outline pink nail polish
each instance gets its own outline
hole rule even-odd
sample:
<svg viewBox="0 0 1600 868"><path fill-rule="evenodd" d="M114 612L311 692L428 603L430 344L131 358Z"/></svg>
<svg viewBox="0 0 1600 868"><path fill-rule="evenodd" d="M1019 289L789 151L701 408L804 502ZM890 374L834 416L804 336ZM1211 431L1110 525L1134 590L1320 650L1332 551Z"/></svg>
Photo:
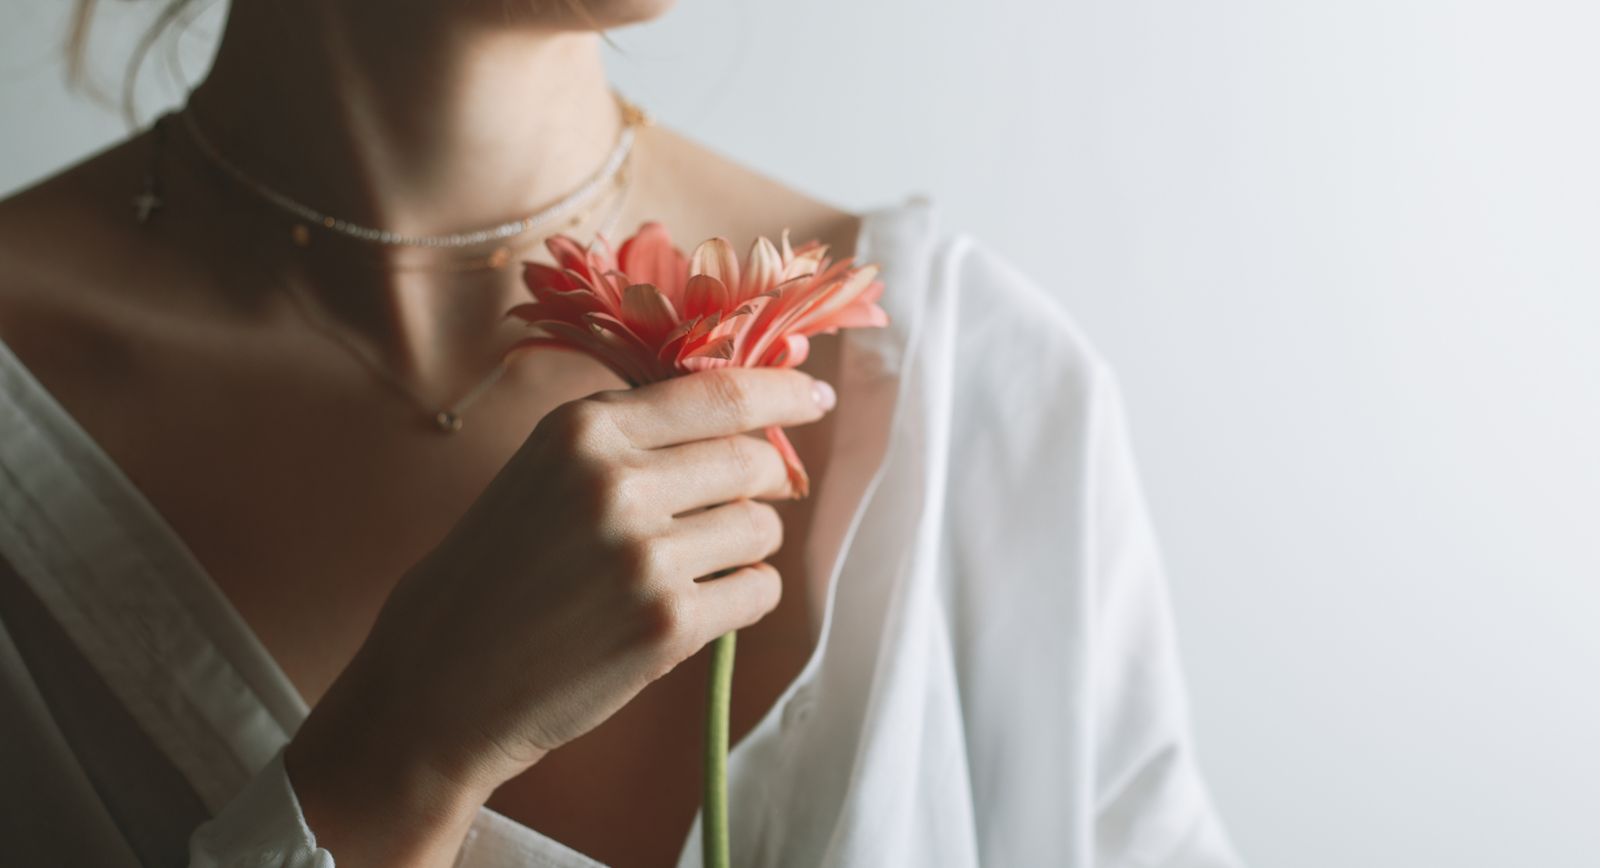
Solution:
<svg viewBox="0 0 1600 868"><path fill-rule="evenodd" d="M813 398L818 407L825 412L831 411L836 406L837 400L836 392L831 385L821 379L813 380Z"/></svg>

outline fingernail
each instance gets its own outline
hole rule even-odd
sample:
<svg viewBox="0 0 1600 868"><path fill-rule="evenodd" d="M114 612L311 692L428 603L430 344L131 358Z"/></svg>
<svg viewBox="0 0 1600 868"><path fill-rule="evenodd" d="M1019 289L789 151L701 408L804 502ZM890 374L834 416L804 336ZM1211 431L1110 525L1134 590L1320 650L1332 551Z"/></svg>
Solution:
<svg viewBox="0 0 1600 868"><path fill-rule="evenodd" d="M825 412L831 411L836 406L837 398L835 390L825 381L818 379L813 381L813 398L818 407Z"/></svg>

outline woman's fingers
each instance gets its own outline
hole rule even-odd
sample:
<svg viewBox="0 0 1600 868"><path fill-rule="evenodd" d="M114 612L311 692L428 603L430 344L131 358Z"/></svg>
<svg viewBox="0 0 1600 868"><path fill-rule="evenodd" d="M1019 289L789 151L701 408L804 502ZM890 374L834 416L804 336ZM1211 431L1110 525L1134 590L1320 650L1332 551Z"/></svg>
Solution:
<svg viewBox="0 0 1600 868"><path fill-rule="evenodd" d="M783 526L775 510L766 504L748 500L740 500L711 509L674 519L672 531L668 538L668 553L673 572L686 578L698 578L760 562L777 551L783 541Z"/></svg>
<svg viewBox="0 0 1600 868"><path fill-rule="evenodd" d="M734 435L688 443L656 450L650 456L649 471L659 491L660 502L668 513L675 515L703 507L745 499L789 499L793 493L782 457L767 440L743 435Z"/></svg>
<svg viewBox="0 0 1600 868"><path fill-rule="evenodd" d="M731 435L773 426L786 427L813 422L834 406L833 390L825 383L793 370L765 368L723 368L710 370L630 390L604 393L593 398L608 405L610 420L635 449L652 449Z"/></svg>
<svg viewBox="0 0 1600 868"><path fill-rule="evenodd" d="M695 591L699 613L699 623L706 632L701 641L708 642L729 631L745 628L755 623L777 606L782 594L782 582L776 569L765 563L757 563L721 577L698 582Z"/></svg>

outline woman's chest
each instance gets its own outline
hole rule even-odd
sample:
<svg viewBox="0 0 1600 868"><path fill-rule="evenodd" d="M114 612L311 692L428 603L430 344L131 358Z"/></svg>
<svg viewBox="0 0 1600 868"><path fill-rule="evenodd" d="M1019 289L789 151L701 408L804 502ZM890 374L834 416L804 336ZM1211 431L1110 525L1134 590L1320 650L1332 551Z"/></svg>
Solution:
<svg viewBox="0 0 1600 868"><path fill-rule="evenodd" d="M221 587L309 705L315 704L359 649L396 579L451 528L454 510L443 507L470 501L472 490L409 480L395 467L392 473L363 474L361 486L323 487L316 503L284 513L234 501L217 512L233 511L276 545L246 541L221 550L222 536L199 535ZM613 868L644 868L674 864L699 805L706 666L703 651L657 681L595 730L557 750L496 793L487 806ZM784 578L784 602L761 622L741 632L735 676L732 736L738 741L764 716L805 666L812 649L804 549L805 510L789 509L788 544L770 560ZM396 509L393 504L422 502L436 497L437 506ZM311 485L317 474L297 475L296 484Z"/></svg>
<svg viewBox="0 0 1600 868"><path fill-rule="evenodd" d="M188 376L175 365L159 380L128 381L117 400L64 401L190 548L308 704L314 705L358 650L395 582L445 536L549 408L612 383L570 378L564 390L527 389L526 381L547 372L523 369L484 399L456 434L431 430L416 408L382 389L318 390L266 370ZM673 863L699 804L699 769L705 666L698 655L653 685L602 726L553 754L496 794L490 806L544 834L619 868ZM771 560L784 578L784 601L766 620L742 632L735 681L733 735L736 740L754 726L803 668L813 647L805 552L812 502L782 504L786 544ZM815 426L793 432L796 446L817 479L825 469L829 429Z"/></svg>
<svg viewBox="0 0 1600 868"><path fill-rule="evenodd" d="M314 464L292 473L262 469L238 480L241 496L218 491L189 501L182 526L248 624L309 703L314 704L358 650L395 581L442 538L481 488L484 472L469 465L425 475L396 460L355 468L347 461ZM700 770L706 666L702 652L656 682L598 728L558 750L496 793L488 807L615 868L673 865L700 803ZM810 503L783 504L787 544L770 559L784 579L784 600L765 620L741 632L734 690L733 738L740 739L765 715L804 667L813 648L805 548L810 520ZM260 495L270 487L318 492L304 502ZM217 527L254 527L249 539L229 539ZM213 498L216 514L208 517L190 512Z"/></svg>
<svg viewBox="0 0 1600 868"><path fill-rule="evenodd" d="M147 490L308 704L314 705L360 648L396 580L441 540L494 473L494 461L429 462L402 449L385 458L380 447L340 448L332 460L304 450L286 460L283 428L273 428L251 446L277 454L257 462L190 450L183 473L165 472ZM488 807L615 868L673 865L700 803L700 764L706 665L701 653L656 682L601 726L550 755L495 794ZM804 547L810 504L784 504L787 543L771 560L784 578L784 601L764 621L741 632L735 677L733 735L737 740L756 724L803 668L812 649Z"/></svg>

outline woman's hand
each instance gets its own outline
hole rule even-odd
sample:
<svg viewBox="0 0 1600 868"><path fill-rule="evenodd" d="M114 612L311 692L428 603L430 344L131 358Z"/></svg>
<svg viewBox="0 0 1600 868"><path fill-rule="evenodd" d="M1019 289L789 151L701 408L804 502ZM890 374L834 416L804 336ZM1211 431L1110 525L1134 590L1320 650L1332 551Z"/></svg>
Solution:
<svg viewBox="0 0 1600 868"><path fill-rule="evenodd" d="M398 582L360 651L297 734L285 758L309 826L340 864L448 864L476 810L499 785L537 762L545 753L593 729L651 683L721 634L752 624L777 605L781 586L775 570L763 562L782 542L782 525L773 508L756 500L791 496L783 461L771 445L741 432L812 422L833 406L833 392L825 384L790 370L727 368L568 403L549 414L442 544Z"/></svg>

